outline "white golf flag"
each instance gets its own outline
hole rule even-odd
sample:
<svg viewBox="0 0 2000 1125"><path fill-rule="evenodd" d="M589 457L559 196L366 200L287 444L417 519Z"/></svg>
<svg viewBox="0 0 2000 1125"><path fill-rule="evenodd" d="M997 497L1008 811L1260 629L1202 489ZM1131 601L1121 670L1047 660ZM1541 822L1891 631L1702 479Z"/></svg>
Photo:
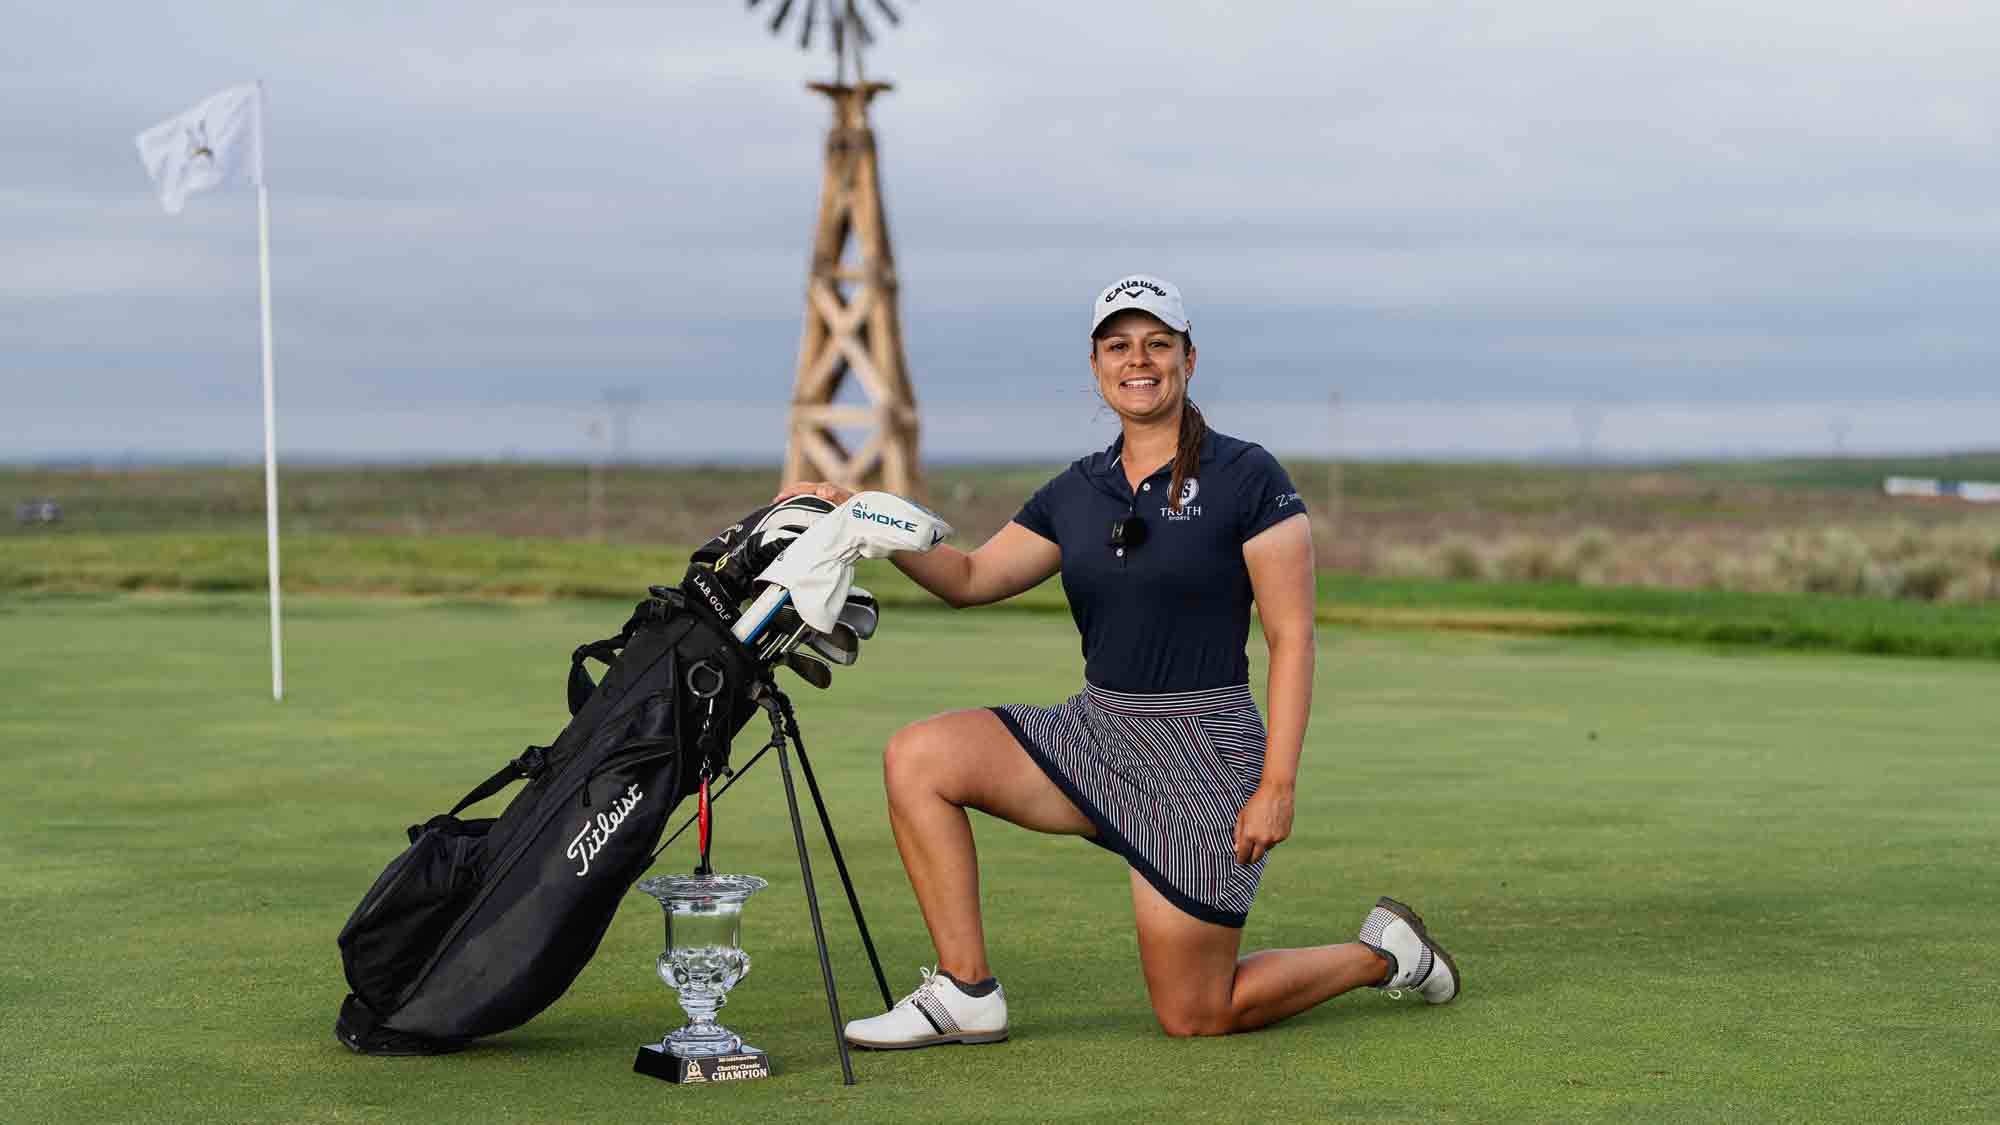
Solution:
<svg viewBox="0 0 2000 1125"><path fill-rule="evenodd" d="M158 191L163 206L169 214L180 214L187 195L214 187L238 175L257 187L263 184L261 92L257 84L245 84L216 93L189 110L142 132L136 139L141 158Z"/></svg>
<svg viewBox="0 0 2000 1125"><path fill-rule="evenodd" d="M264 176L261 83L251 83L219 91L196 106L137 135L139 154L168 214L179 214L188 195L221 185L232 178L242 178L257 188L259 246L258 265L263 368L267 566L271 619L272 690L274 699L283 699L280 562L278 536L278 496L269 257L269 205Z"/></svg>

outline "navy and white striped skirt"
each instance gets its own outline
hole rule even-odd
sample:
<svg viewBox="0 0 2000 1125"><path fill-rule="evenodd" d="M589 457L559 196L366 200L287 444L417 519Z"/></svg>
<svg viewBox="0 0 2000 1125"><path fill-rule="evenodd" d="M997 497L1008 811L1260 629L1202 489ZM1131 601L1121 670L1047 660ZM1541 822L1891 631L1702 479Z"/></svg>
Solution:
<svg viewBox="0 0 2000 1125"><path fill-rule="evenodd" d="M1233 848L1236 817L1259 783L1266 745L1265 728L1248 684L1180 694L1115 693L1086 682L1084 690L1058 706L1011 705L991 708L1037 764L1097 828L1093 841L1121 855L1173 904L1198 919L1241 928L1255 896L1263 864L1237 865Z"/></svg>

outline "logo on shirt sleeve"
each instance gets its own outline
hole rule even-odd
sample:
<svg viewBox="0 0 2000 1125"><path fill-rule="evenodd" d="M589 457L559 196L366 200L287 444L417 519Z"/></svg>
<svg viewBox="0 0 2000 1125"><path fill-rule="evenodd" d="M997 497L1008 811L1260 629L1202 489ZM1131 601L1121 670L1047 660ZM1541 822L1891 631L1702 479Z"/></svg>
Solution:
<svg viewBox="0 0 2000 1125"><path fill-rule="evenodd" d="M1296 503L1302 503L1301 495L1295 491L1275 496L1274 502L1275 507L1281 509Z"/></svg>

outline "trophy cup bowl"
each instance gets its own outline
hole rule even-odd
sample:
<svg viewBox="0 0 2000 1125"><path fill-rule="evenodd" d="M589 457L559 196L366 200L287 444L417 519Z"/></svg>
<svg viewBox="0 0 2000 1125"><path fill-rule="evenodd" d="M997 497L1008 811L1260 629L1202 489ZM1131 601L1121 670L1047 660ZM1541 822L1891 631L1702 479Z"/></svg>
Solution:
<svg viewBox="0 0 2000 1125"><path fill-rule="evenodd" d="M770 1071L767 1057L715 1020L716 1013L726 1002L726 994L748 974L751 963L740 942L741 915L747 898L769 884L757 876L720 874L657 876L641 881L636 888L661 903L665 918L665 949L655 964L660 979L674 992L689 1018L686 1025L668 1034L660 1043L641 1046L634 1070L681 1084L766 1077Z"/></svg>

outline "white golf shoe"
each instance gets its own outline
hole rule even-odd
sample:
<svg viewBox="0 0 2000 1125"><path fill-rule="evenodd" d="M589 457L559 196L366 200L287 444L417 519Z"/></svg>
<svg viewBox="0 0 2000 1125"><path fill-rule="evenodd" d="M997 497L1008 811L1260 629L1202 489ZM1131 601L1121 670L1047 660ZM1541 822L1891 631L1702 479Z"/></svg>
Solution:
<svg viewBox="0 0 2000 1125"><path fill-rule="evenodd" d="M994 979L971 987L977 989L991 987L981 995L971 995L948 974L925 968L921 985L884 1014L847 1022L844 1035L851 1045L874 1049L908 1049L946 1043L976 1044L1003 1041L1009 1036L1005 994Z"/></svg>
<svg viewBox="0 0 2000 1125"><path fill-rule="evenodd" d="M1399 998L1403 991L1417 991L1429 1004L1443 1004L1455 999L1461 988L1461 980L1455 963L1447 952L1430 937L1421 916L1405 904L1383 896L1363 921L1358 940L1389 960L1392 967L1389 979L1375 986Z"/></svg>

